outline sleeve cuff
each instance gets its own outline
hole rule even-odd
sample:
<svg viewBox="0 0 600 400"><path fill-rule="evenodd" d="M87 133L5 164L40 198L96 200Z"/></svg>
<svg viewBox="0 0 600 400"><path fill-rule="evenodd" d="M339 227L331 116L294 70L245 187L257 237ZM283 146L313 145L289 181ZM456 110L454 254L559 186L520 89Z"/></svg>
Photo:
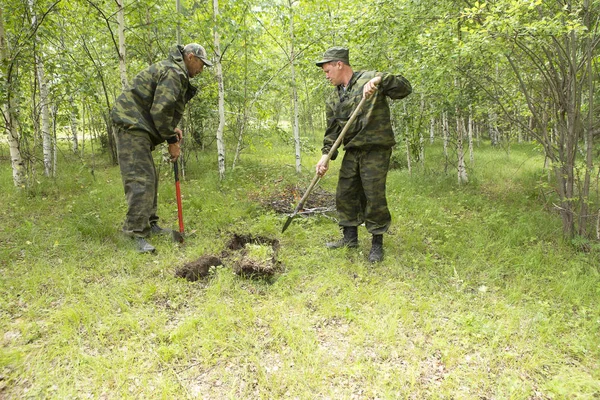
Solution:
<svg viewBox="0 0 600 400"><path fill-rule="evenodd" d="M167 139L167 143L169 144L173 144L178 142L177 136L172 136Z"/></svg>

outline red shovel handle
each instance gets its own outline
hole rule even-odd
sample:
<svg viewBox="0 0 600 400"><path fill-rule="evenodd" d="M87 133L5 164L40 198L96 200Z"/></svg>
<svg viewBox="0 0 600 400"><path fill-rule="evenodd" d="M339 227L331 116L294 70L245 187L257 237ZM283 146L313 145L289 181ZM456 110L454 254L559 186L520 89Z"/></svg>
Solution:
<svg viewBox="0 0 600 400"><path fill-rule="evenodd" d="M179 230L180 234L184 232L184 227L182 209L181 192L180 188L180 184L178 170L178 160L173 163L174 174L175 178L176 192L177 205L178 211Z"/></svg>

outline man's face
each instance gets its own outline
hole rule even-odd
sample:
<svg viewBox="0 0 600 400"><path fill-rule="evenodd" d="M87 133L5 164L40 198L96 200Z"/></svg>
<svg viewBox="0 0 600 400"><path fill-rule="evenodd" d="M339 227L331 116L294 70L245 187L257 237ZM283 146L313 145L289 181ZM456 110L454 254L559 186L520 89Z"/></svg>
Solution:
<svg viewBox="0 0 600 400"><path fill-rule="evenodd" d="M332 85L337 86L343 83L342 80L342 62L338 61L334 61L322 65L322 68L325 73L326 77Z"/></svg>
<svg viewBox="0 0 600 400"><path fill-rule="evenodd" d="M199 58L191 54L189 55L192 56L188 58L188 60L187 67L189 76L192 78L202 72L204 67L204 62Z"/></svg>

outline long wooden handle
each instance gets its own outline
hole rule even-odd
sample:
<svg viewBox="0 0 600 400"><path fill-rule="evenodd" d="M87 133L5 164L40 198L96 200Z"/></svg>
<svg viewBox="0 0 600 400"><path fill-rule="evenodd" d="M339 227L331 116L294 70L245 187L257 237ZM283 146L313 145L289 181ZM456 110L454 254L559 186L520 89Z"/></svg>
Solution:
<svg viewBox="0 0 600 400"><path fill-rule="evenodd" d="M336 140L327 154L326 163L330 160L332 156L342 142L345 135L349 128L355 120L363 106L367 98L364 95L363 97L353 112ZM321 177L317 172L311 183L303 196L300 201L294 212L295 215L300 209L301 210L304 204L310 193Z"/></svg>

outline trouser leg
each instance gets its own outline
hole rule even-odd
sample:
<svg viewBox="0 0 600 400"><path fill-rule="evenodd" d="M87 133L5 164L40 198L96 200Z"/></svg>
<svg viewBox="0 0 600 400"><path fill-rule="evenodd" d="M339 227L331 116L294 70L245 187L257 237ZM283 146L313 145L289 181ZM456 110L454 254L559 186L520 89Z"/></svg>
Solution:
<svg viewBox="0 0 600 400"><path fill-rule="evenodd" d="M386 196L386 182L392 150L393 149L374 149L366 151L362 154L360 162L360 179L366 200L364 208L364 218L366 227L369 233L376 235L380 235L384 233L388 230L391 223L391 215L388 208Z"/></svg>
<svg viewBox="0 0 600 400"><path fill-rule="evenodd" d="M340 168L336 194L336 207L339 219L339 225L343 227L356 227L363 223L363 210L366 200L363 189L359 172L360 170L359 166L360 154L359 150L347 150L344 155Z"/></svg>
<svg viewBox="0 0 600 400"><path fill-rule="evenodd" d="M146 237L150 232L150 218L156 211L157 177L152 154L153 145L148 135L143 132L117 130L116 137L117 141L118 157L128 208L122 232L130 236Z"/></svg>

